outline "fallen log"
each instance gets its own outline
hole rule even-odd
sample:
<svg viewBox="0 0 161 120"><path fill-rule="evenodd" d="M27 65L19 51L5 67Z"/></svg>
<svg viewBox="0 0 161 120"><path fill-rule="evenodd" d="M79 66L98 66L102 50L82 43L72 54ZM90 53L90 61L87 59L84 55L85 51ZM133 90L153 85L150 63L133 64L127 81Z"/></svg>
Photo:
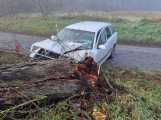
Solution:
<svg viewBox="0 0 161 120"><path fill-rule="evenodd" d="M93 58L89 57L87 59L82 62L82 64L79 64L75 65L69 60L56 60L39 62L27 63L21 63L17 64L7 65L0 66L0 102L1 110L5 110L7 104L7 106L18 105L25 102L26 101L33 100L36 96L43 97L45 96L53 100L55 99L68 97L78 93L84 91L89 87L97 85L98 86L107 86L107 82L106 84L104 77L99 76L98 73L99 68L98 64L93 61Z"/></svg>
<svg viewBox="0 0 161 120"><path fill-rule="evenodd" d="M33 84L33 83L40 82L45 81L43 80L54 79L65 78L69 78L70 72L71 74L73 70L73 66L69 61L65 60L53 60L55 61L42 62L24 63L15 64L9 65L5 65L0 67L0 79L1 85L3 85L5 87L12 87L16 86L16 87L20 86L20 87Z"/></svg>

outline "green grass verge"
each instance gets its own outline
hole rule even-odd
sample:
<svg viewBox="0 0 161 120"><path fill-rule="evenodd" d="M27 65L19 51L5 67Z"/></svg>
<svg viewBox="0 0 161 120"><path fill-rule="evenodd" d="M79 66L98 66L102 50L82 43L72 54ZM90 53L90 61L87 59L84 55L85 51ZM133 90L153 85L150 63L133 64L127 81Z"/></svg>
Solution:
<svg viewBox="0 0 161 120"><path fill-rule="evenodd" d="M21 63L28 62L29 61L29 57L25 55L15 54L10 53L2 51L0 51L0 65L11 64L17 63Z"/></svg>
<svg viewBox="0 0 161 120"><path fill-rule="evenodd" d="M138 21L132 22L125 17L123 18L112 18L102 14L91 15L85 14L79 14L77 15L68 15L52 16L47 18L48 23L49 23L53 30L54 31L51 30L49 26L44 19L40 16L39 15L35 16L22 15L10 17L6 17L0 18L0 29L1 31L10 32L20 33L34 35L47 36L51 36L52 34L56 34L56 28L55 26L57 23L59 30L71 24L76 23L82 21L100 21L112 23L116 29L118 33L118 43L133 44L137 43L136 44L153 45L161 46L161 25L158 23L148 21L150 20L143 19ZM130 18L133 19L133 17Z"/></svg>
<svg viewBox="0 0 161 120"><path fill-rule="evenodd" d="M113 95L116 96L116 101L109 105L107 105L107 110L108 108L107 115L109 116L113 115L113 116L112 120L116 120L135 119L148 120L161 119L161 73L145 71L134 70L128 69L116 69L105 67L103 70L104 74L111 80L109 81L116 83L116 84L125 86L128 90L129 94L117 95Z"/></svg>

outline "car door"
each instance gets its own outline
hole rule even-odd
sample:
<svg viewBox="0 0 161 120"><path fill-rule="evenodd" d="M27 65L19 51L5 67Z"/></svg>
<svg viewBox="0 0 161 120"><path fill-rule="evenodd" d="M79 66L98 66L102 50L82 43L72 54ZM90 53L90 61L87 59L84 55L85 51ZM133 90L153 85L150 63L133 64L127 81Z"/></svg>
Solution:
<svg viewBox="0 0 161 120"><path fill-rule="evenodd" d="M97 54L96 61L97 63L101 62L101 61L105 56L106 58L107 52L107 50L100 49L99 46L100 45L108 46L107 45L106 41L107 43L107 35L105 29L102 29L100 33L99 32L99 36L98 36L96 45L97 49Z"/></svg>
<svg viewBox="0 0 161 120"><path fill-rule="evenodd" d="M106 48L109 54L107 55L110 55L112 49L114 44L114 38L109 27L106 27L105 30L107 35L107 39Z"/></svg>
<svg viewBox="0 0 161 120"><path fill-rule="evenodd" d="M111 36L115 44L117 41L117 32L116 32L114 27L111 25L109 27L111 32L112 36Z"/></svg>
<svg viewBox="0 0 161 120"><path fill-rule="evenodd" d="M110 27L105 27L105 28L101 30L103 31L101 31L99 36L97 40L97 55L96 62L100 64L101 63L102 65L102 61L103 62L110 56L112 48L113 48L114 42L113 37L109 28ZM106 50L99 49L99 45L104 45L106 48Z"/></svg>

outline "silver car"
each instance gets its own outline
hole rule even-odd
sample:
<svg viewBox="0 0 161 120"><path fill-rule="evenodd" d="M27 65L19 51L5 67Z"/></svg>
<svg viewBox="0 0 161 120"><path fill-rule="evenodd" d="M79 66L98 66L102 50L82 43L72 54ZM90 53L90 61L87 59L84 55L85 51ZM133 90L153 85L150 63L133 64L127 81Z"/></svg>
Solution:
<svg viewBox="0 0 161 120"><path fill-rule="evenodd" d="M115 49L117 41L117 33L114 28L112 24L102 22L86 21L85 22L81 22L70 25L61 30L57 35L53 36L49 39L42 41L34 43L31 47L31 53L30 55L31 59L59 59L66 58L74 60L75 62L79 62L83 61L86 57L90 56L93 57L94 61L101 65L105 62L108 57L113 58L115 53Z"/></svg>

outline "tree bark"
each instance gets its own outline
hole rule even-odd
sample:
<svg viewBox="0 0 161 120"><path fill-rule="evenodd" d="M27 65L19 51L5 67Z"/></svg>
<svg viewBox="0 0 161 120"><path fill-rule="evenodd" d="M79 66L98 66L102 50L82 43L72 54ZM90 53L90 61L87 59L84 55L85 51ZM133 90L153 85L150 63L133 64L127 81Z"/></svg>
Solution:
<svg viewBox="0 0 161 120"><path fill-rule="evenodd" d="M21 87L33 84L39 82L43 82L41 81L52 79L69 78L69 77L72 72L74 66L71 63L70 65L70 61L64 60L53 60L55 61L50 61L27 63L23 63L8 65L0 66L0 84L4 86L5 87Z"/></svg>
<svg viewBox="0 0 161 120"><path fill-rule="evenodd" d="M47 96L47 97L52 99L53 100L55 99L68 97L83 91L86 91L87 88L92 86L97 82L98 78L98 70L99 68L97 63L93 62L93 59L89 57L90 58L85 59L82 64L75 65L70 62L72 61L66 60L56 60L40 62L26 63L21 63L17 64L7 65L0 66L0 106L5 106L7 104L12 104L16 105L19 100L18 104L22 102L24 98L25 99L32 99L36 97L34 96Z"/></svg>

